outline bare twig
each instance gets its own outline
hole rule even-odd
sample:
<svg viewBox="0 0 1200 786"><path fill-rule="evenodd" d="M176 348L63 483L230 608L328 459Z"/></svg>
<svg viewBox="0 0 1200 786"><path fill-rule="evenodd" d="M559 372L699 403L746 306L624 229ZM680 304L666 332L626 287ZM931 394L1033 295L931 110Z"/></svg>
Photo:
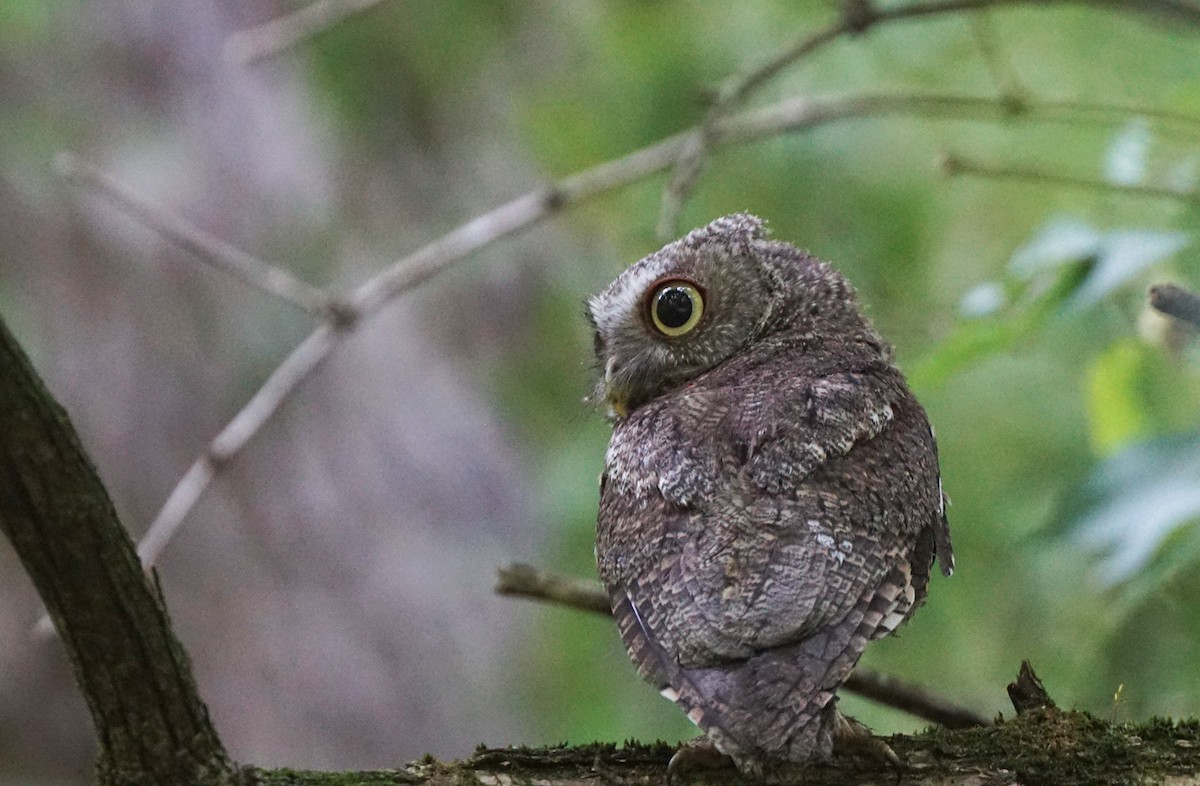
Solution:
<svg viewBox="0 0 1200 786"><path fill-rule="evenodd" d="M972 33L980 53L990 73L1000 95L1007 97L1015 108L1022 106L1027 92L1021 84L1012 63L1000 45L999 38L989 11L984 10L971 15L970 19Z"/></svg>
<svg viewBox="0 0 1200 786"><path fill-rule="evenodd" d="M681 146L662 198L657 233L662 240L678 235L678 222L683 203L687 199L704 167L704 163L711 148L716 142L715 136L720 122L746 95L781 71L788 65L814 52L848 32L847 19L849 15L845 15L842 19L804 37L767 63L745 74L730 78L718 89L715 99L701 124L689 134Z"/></svg>
<svg viewBox="0 0 1200 786"><path fill-rule="evenodd" d="M609 597L595 580L580 579L542 571L524 563L515 563L498 569L498 579L495 591L501 595L525 597L567 606L581 610L610 615L611 609Z"/></svg>
<svg viewBox="0 0 1200 786"><path fill-rule="evenodd" d="M308 5L294 12L262 24L233 33L225 42L225 55L227 60L238 65L247 65L275 55L325 31L352 15L363 12L379 4L380 0L316 0Z"/></svg>
<svg viewBox="0 0 1200 786"><path fill-rule="evenodd" d="M947 176L969 175L993 179L1008 179L1043 184L1050 184L1127 196L1158 198L1182 202L1194 202L1200 199L1200 193L1172 188L1115 183L1104 180L1057 173L1030 167L988 164L964 157L957 154L950 153L942 156L939 162L940 167Z"/></svg>
<svg viewBox="0 0 1200 786"><path fill-rule="evenodd" d="M97 191L142 223L214 267L260 290L281 298L318 317L324 317L330 308L330 300L323 291L301 280L285 270L252 256L166 211L151 205L72 152L63 152L57 156L55 164L59 174L68 181Z"/></svg>
<svg viewBox="0 0 1200 786"><path fill-rule="evenodd" d="M944 697L921 686L884 674L857 666L844 683L846 689L865 698L948 728L967 728L991 725L991 719L973 710L956 704Z"/></svg>
<svg viewBox="0 0 1200 786"><path fill-rule="evenodd" d="M923 687L858 666L844 684L844 688L865 698L948 728L960 728L991 725L987 718ZM519 596L607 616L611 614L609 596L597 582L539 570L526 564L516 563L498 570L497 594Z"/></svg>
<svg viewBox="0 0 1200 786"><path fill-rule="evenodd" d="M239 452L246 443L278 409L283 402L328 356L346 333L331 324L324 324L317 328L288 355L251 399L219 433L178 482L138 545L138 555L147 567L154 564L161 552L223 465Z"/></svg>
<svg viewBox="0 0 1200 786"><path fill-rule="evenodd" d="M322 325L294 350L179 481L148 530L138 551L150 566L219 471L339 343L341 337L396 296L430 278L480 248L542 220L568 206L641 179L671 166L693 132L686 132L566 178L554 186L527 194L473 219L403 259L361 285L337 311L337 319ZM712 137L714 146L738 144L847 119L888 115L995 118L1007 117L1010 108L1001 99L948 95L879 95L790 99L768 107L717 121ZM1021 117L1059 122L1092 119L1107 120L1137 114L1200 126L1196 118L1131 107L1119 107L1100 104L1039 102L1028 104ZM155 210L129 211L165 236L187 246L192 230L175 233L173 223L159 221ZM201 244L197 253L210 262L207 245Z"/></svg>
<svg viewBox="0 0 1200 786"><path fill-rule="evenodd" d="M1150 306L1160 312L1183 322L1195 329L1200 329L1200 296L1177 285L1171 284L1161 284L1153 286L1149 289L1148 298Z"/></svg>
<svg viewBox="0 0 1200 786"><path fill-rule="evenodd" d="M678 234L678 218L683 204L703 169L705 159L713 146L716 129L720 119L734 109L752 92L775 77L789 66L815 53L836 40L863 33L882 24L998 7L1037 3L1041 5L1082 3L1087 0L936 0L932 2L917 2L880 9L869 0L847 0L841 4L841 15L835 22L802 37L762 65L726 80L719 89L703 121L689 135L687 142L682 145L663 194L657 231L661 239L668 239ZM1200 24L1200 6L1187 0L1092 0L1091 5L1109 7L1121 11L1155 13L1162 17L1192 24Z"/></svg>

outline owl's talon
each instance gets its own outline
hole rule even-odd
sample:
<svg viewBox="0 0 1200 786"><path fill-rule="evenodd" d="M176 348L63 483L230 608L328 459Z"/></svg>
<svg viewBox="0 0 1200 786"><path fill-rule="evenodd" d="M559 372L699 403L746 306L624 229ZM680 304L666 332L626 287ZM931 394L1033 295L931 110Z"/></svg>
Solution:
<svg viewBox="0 0 1200 786"><path fill-rule="evenodd" d="M898 772L902 772L906 767L887 743L875 736L867 726L855 719L840 712L835 712L833 732L834 753L858 755L885 762Z"/></svg>
<svg viewBox="0 0 1200 786"><path fill-rule="evenodd" d="M682 743L669 761L667 769L667 780L668 786L678 783L681 776L696 770L730 768L734 765L732 759L719 751L707 737L698 737Z"/></svg>

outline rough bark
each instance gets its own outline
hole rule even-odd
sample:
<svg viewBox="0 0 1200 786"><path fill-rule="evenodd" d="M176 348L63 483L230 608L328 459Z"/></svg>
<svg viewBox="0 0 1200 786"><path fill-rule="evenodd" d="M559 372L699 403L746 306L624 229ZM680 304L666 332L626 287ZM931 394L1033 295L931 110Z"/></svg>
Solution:
<svg viewBox="0 0 1200 786"><path fill-rule="evenodd" d="M67 651L77 682L91 713L100 744L98 779L103 784L155 784L226 783L235 773L199 699L186 654L171 630L161 598L140 565L130 540L65 411L51 397L6 326L0 320L0 525L43 599Z"/></svg>
<svg viewBox="0 0 1200 786"><path fill-rule="evenodd" d="M0 528L11 541L54 619L92 715L100 745L99 780L102 784L261 784L265 786L424 784L431 786L501 786L505 784L663 784L673 747L663 744L596 745L542 749L482 749L461 762L419 761L395 770L347 773L238 768L229 760L198 696L186 654L172 632L162 598L140 567L132 544L64 411L50 396L4 324L0 320ZM892 736L887 741L905 764L899 773L873 760L837 758L831 763L772 774L772 780L809 786L879 784L1072 786L1076 784L1200 784L1200 722L1153 721L1138 725L1114 725L1086 714L1057 710L1027 664L1014 687L1020 713L1013 719L981 727ZM732 769L689 774L685 781L697 784L746 784Z"/></svg>
<svg viewBox="0 0 1200 786"><path fill-rule="evenodd" d="M916 735L897 735L886 739L906 765L900 773L874 760L847 758L769 776L769 781L807 786L999 786L1006 783L1027 786L1115 786L1119 784L1200 784L1200 723L1157 720L1145 724L1114 725L1084 713L1039 708L987 727L955 730L935 729ZM421 784L425 786L506 786L511 783L562 786L609 784L666 784L666 764L675 749L671 745L627 743L621 747L600 744L570 748L528 749L480 749L473 757L459 762L418 761L401 770L352 773L317 773L286 771L261 771L257 774L265 786ZM695 786L753 784L730 769L689 774L684 781Z"/></svg>

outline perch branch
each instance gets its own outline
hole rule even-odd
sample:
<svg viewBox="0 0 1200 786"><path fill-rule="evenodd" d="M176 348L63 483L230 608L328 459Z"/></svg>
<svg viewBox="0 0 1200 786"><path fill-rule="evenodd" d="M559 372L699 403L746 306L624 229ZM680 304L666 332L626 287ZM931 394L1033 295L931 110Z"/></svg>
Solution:
<svg viewBox="0 0 1200 786"><path fill-rule="evenodd" d="M379 4L382 0L317 0L300 9L262 24L235 32L228 37L225 46L225 56L228 62L238 65L249 65L273 56L323 32L351 16L368 10Z"/></svg>
<svg viewBox="0 0 1200 786"><path fill-rule="evenodd" d="M291 353L178 482L147 531L139 551L150 566L219 471L352 330L395 297L425 281L484 246L534 224L573 204L637 181L671 166L694 132L685 132L565 178L555 185L526 194L469 221L383 270L336 306L336 319L320 326ZM895 116L1001 119L1011 116L1011 107L1001 99L956 95L922 94L869 94L865 95L789 99L767 107L718 120L713 135L714 146L739 144L853 118ZM1137 107L1028 101L1021 117L1056 122L1103 120L1137 114L1183 124L1200 125L1196 118ZM190 232L167 233L158 222L148 224L170 239L183 240Z"/></svg>
<svg viewBox="0 0 1200 786"><path fill-rule="evenodd" d="M990 725L990 721L980 714L959 705L922 687L859 667L855 669L844 684L845 689L876 702L899 710L919 718L951 728L964 728ZM540 570L526 564L516 563L498 569L497 594L508 596L523 597L608 616L611 612L609 596L597 582Z"/></svg>
<svg viewBox="0 0 1200 786"><path fill-rule="evenodd" d="M1174 284L1161 284L1150 287L1148 295L1148 300L1151 307L1160 312L1183 322L1196 329L1200 329L1200 296Z"/></svg>
<svg viewBox="0 0 1200 786"><path fill-rule="evenodd" d="M1087 0L939 0L935 2L917 2L880 9L870 0L843 0L839 19L812 33L806 34L765 63L747 72L731 77L721 85L703 121L687 133L687 140L681 145L662 197L657 232L663 240L678 235L678 219L683 203L693 188L716 141L716 131L721 119L742 103L749 94L775 77L789 66L812 55L831 43L845 37L862 34L879 25L928 17L984 10L998 6L1066 4L1082 4ZM1094 0L1090 4L1132 12L1156 13L1193 24L1200 24L1200 6L1185 0Z"/></svg>

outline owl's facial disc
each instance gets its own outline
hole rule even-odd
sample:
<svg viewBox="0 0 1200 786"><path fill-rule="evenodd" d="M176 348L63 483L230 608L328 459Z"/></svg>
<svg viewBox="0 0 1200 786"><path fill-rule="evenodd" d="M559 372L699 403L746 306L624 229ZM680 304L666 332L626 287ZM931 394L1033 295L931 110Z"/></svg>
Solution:
<svg viewBox="0 0 1200 786"><path fill-rule="evenodd" d="M692 233L631 265L602 291L588 300L588 318L595 331L596 360L602 374L591 400L608 406L610 416L621 420L651 400L680 387L732 357L756 335L763 318L775 305L771 273L755 254L752 244L762 222L744 218L745 231L717 233L712 227Z"/></svg>
<svg viewBox="0 0 1200 786"><path fill-rule="evenodd" d="M628 316L615 324L593 317L597 327L596 340L597 357L603 363L604 375L599 395L607 403L612 417L621 418L674 383L675 373L686 365L684 357L687 342L704 320L706 309L705 288L695 280L677 275L651 278L623 291Z"/></svg>

